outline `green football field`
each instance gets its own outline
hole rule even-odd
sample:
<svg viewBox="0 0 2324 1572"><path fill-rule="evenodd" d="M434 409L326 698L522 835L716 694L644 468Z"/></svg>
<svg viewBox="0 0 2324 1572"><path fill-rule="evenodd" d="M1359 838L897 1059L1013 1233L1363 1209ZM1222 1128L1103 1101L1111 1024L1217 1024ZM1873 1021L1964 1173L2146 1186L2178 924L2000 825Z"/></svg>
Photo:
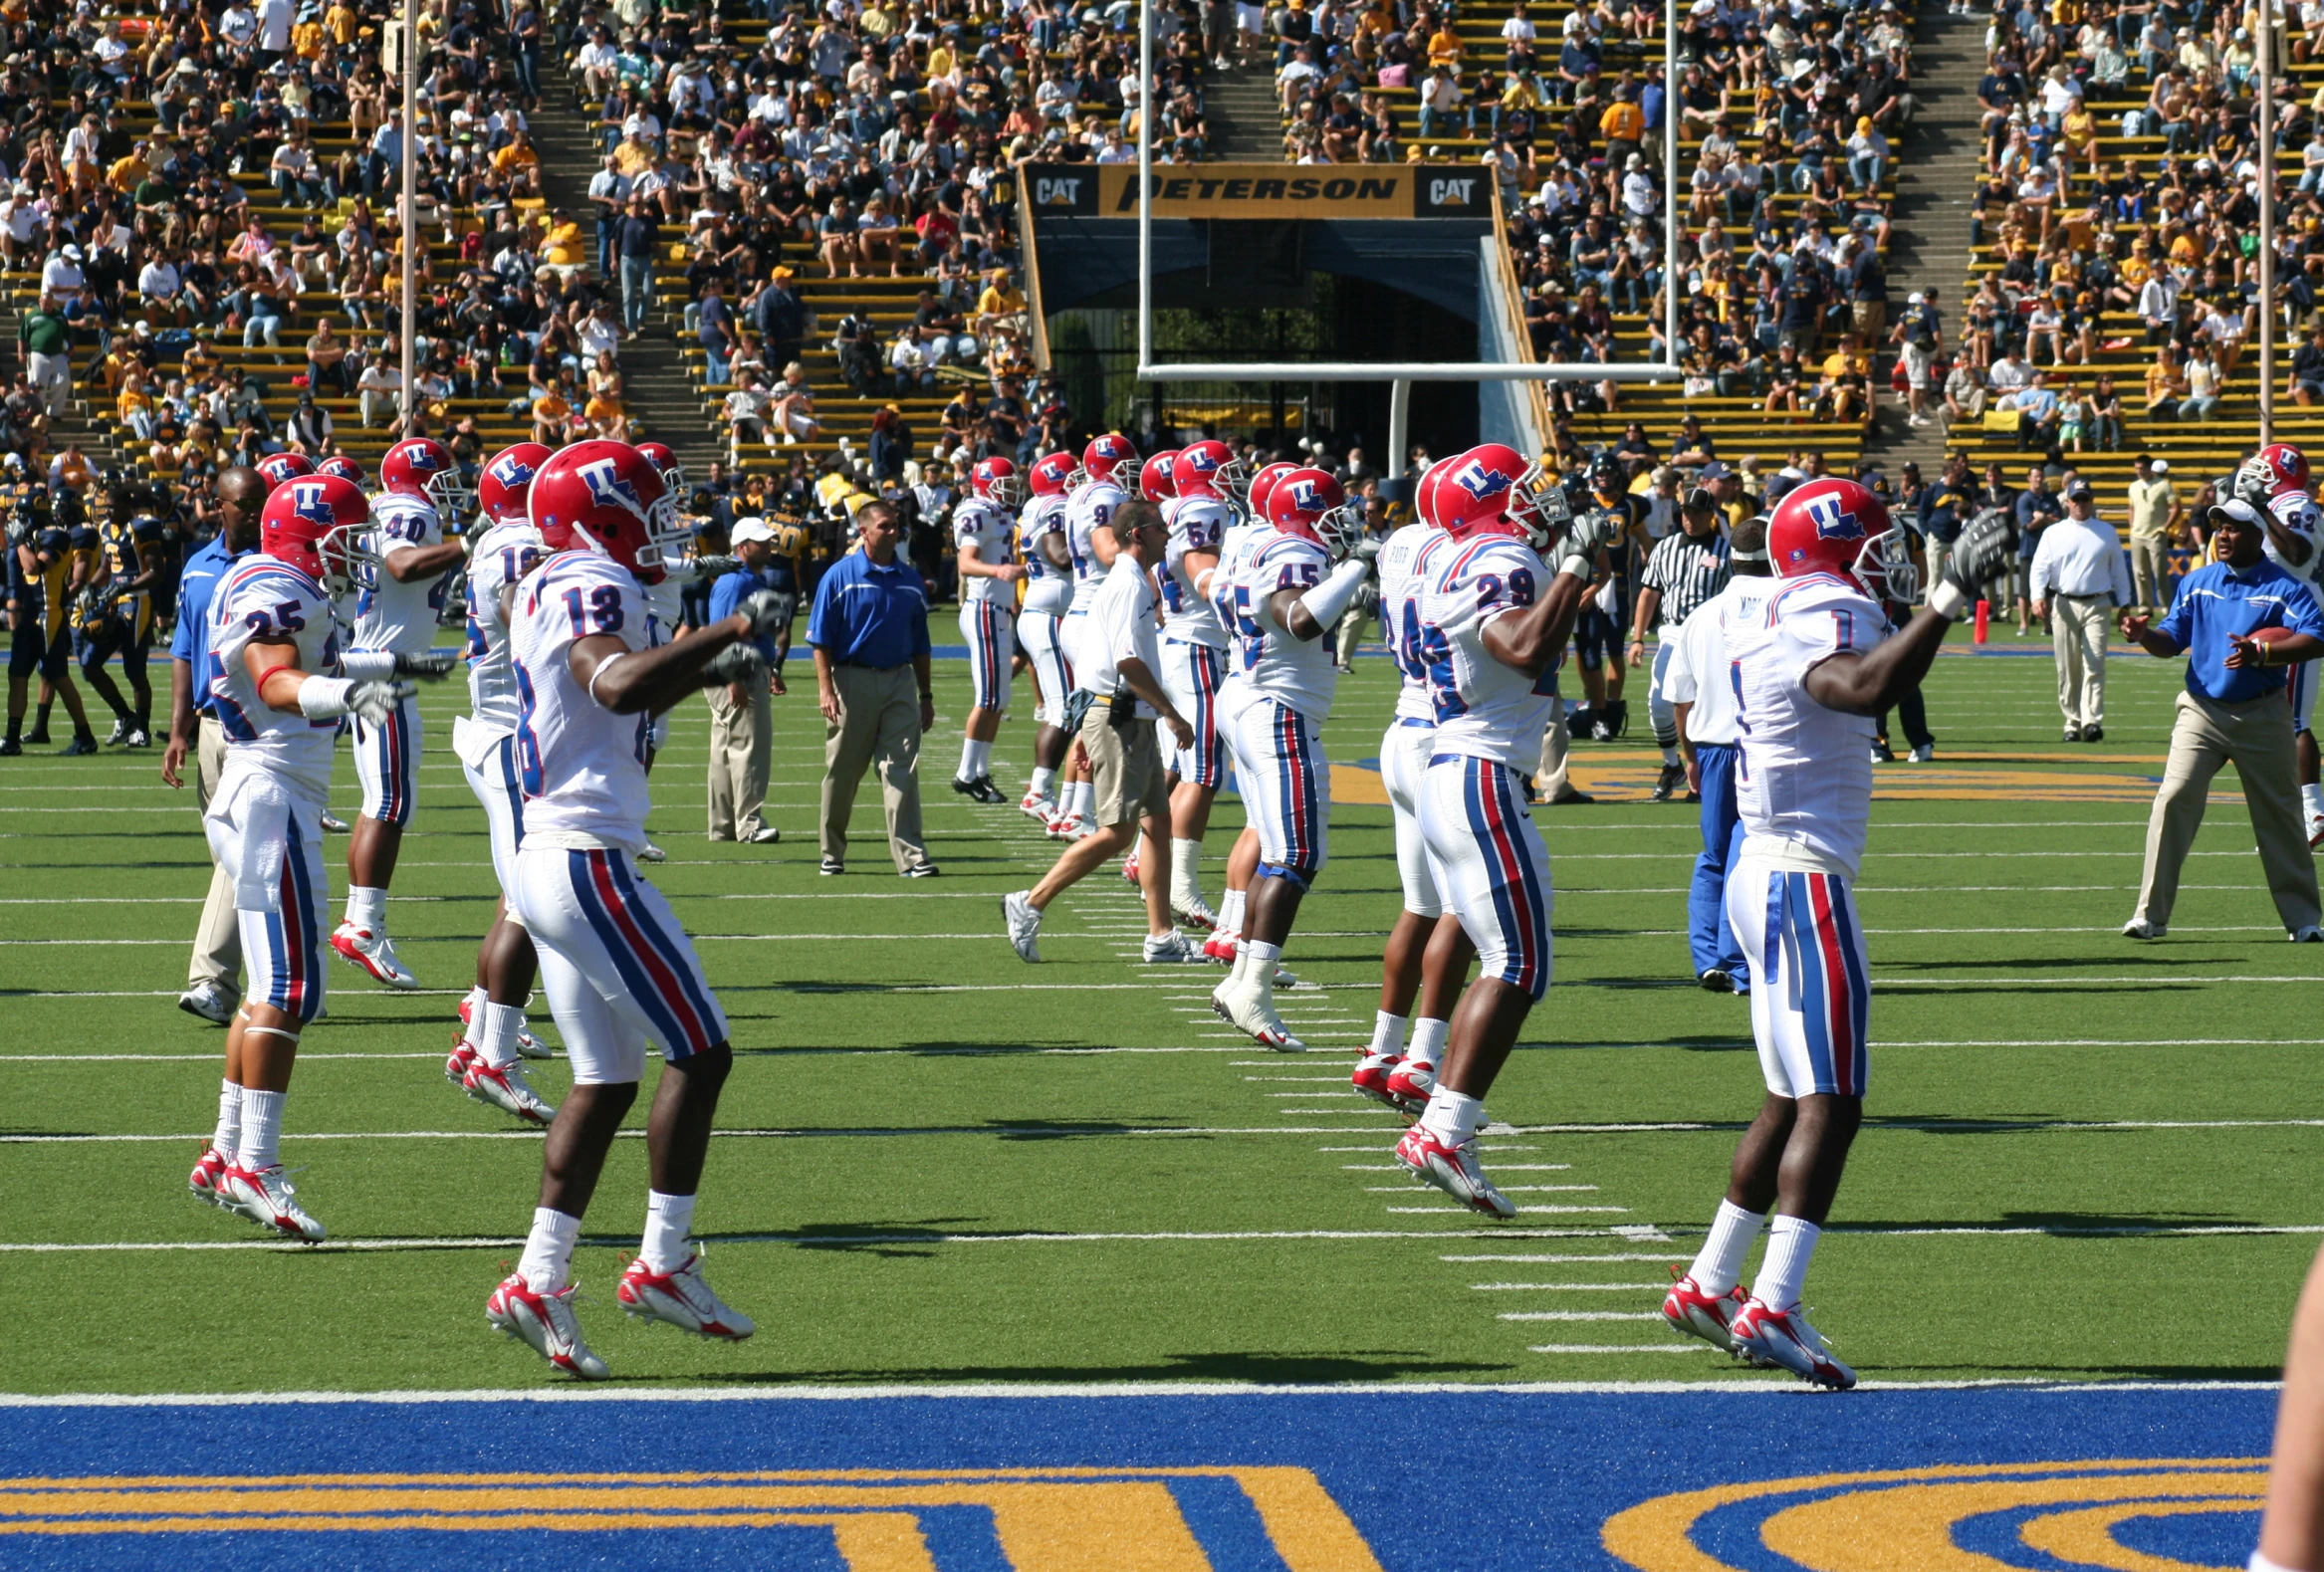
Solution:
<svg viewBox="0 0 2324 1572"><path fill-rule="evenodd" d="M1000 934L999 895L1032 883L1055 850L1027 817L950 793L967 668L942 660L924 800L940 881L893 878L867 787L847 875L817 877L813 828L822 735L804 658L777 713L772 849L707 844L701 832L706 713L682 708L655 777L658 870L728 1011L738 1056L697 1219L715 1284L762 1327L745 1346L709 1346L621 1319L610 1291L644 1210L643 1141L616 1150L577 1262L589 1338L624 1380L671 1384L1774 1380L1668 1334L1654 1313L1668 1262L1691 1256L1760 1085L1743 1004L1691 986L1683 929L1695 810L1651 801L1642 684L1629 743L1576 750L1598 806L1539 810L1557 881L1557 980L1492 1098L1487 1165L1524 1210L1506 1226L1475 1218L1391 1168L1398 1119L1346 1089L1350 1052L1370 1031L1381 938L1399 907L1387 809L1370 770L1392 690L1388 663L1367 657L1339 691L1331 856L1285 959L1311 985L1280 1000L1314 1051L1277 1056L1235 1036L1206 1005L1216 968L1144 968L1133 891L1110 869L1053 909L1040 968L1021 965ZM1928 685L1940 762L1884 767L1860 895L1876 980L1869 1117L1808 1288L1814 1319L1868 1380L2272 1378L2324 1205L2319 950L2289 947L2266 899L2231 774L2222 778L2167 942L2124 940L2179 664L2116 659L2104 744L2060 746L2049 660L1954 656ZM0 764L0 1256L16 1314L0 1349L0 1393L360 1391L537 1386L547 1367L486 1328L481 1305L530 1224L540 1139L446 1085L440 1066L495 895L482 820L447 747L458 681L430 691L419 812L395 883L390 928L427 992L397 997L336 964L328 1019L309 1032L286 1118L285 1155L332 1244L286 1247L187 1198L183 1180L213 1120L221 1033L174 1009L208 868L191 796L158 785L158 752ZM1020 790L1031 750L1025 686L995 774ZM1240 812L1229 797L1213 821L1204 884L1213 897ZM335 921L346 878L338 837L328 849ZM343 757L334 805L351 817L354 774ZM563 1061L535 1069L545 1095L565 1090Z"/></svg>

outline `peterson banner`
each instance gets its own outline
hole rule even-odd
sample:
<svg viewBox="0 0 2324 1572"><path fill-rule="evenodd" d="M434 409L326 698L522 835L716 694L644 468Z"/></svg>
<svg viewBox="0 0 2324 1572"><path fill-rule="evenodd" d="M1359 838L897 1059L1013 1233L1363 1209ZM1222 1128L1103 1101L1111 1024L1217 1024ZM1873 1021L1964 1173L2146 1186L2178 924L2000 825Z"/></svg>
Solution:
<svg viewBox="0 0 2324 1572"><path fill-rule="evenodd" d="M1153 215L1159 218L1248 220L1491 218L1490 172L1476 165L1428 164L1376 165L1204 164L1155 166L1151 182ZM1026 166L1021 188L1037 217L1136 218L1138 210L1135 164L1056 163Z"/></svg>

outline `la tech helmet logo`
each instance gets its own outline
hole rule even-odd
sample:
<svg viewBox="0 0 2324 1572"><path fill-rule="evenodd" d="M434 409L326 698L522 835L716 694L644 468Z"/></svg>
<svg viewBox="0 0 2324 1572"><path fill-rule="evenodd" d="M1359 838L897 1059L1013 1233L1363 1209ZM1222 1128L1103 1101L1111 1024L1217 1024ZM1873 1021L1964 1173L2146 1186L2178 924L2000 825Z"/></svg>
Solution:
<svg viewBox="0 0 2324 1572"><path fill-rule="evenodd" d="M1452 483L1479 502L1489 501L1510 489L1512 483L1511 477L1478 461L1473 460L1466 464L1452 476Z"/></svg>
<svg viewBox="0 0 2324 1572"><path fill-rule="evenodd" d="M328 487L320 482L311 480L295 480L290 483L293 499L293 511L298 517L306 519L326 530L337 525L337 518L327 499Z"/></svg>
<svg viewBox="0 0 2324 1572"><path fill-rule="evenodd" d="M642 520L646 517L642 500L630 483L619 475L616 462L610 458L580 465L576 471L587 487L595 503L621 508Z"/></svg>
<svg viewBox="0 0 2324 1572"><path fill-rule="evenodd" d="M513 456L504 454L491 466L490 473L495 481L505 488L512 490L528 485L536 473L534 466L527 464ZM592 493L597 488L592 484Z"/></svg>
<svg viewBox="0 0 2324 1572"><path fill-rule="evenodd" d="M1815 523L1818 538L1826 540L1861 540L1866 537L1863 524L1855 513L1843 509L1840 498L1835 495L1825 494L1807 500L1805 506Z"/></svg>

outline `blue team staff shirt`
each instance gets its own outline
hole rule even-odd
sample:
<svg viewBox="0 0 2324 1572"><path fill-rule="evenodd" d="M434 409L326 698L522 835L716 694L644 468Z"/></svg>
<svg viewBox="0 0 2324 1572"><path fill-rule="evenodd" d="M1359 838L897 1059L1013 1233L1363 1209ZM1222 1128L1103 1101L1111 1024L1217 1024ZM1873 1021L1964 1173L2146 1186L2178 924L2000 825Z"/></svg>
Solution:
<svg viewBox="0 0 2324 1572"><path fill-rule="evenodd" d="M748 568L738 568L717 578L712 584L708 602L708 621L714 623L737 612L746 598L764 586L759 574ZM761 635L750 641L771 666L776 657L776 645L771 635Z"/></svg>
<svg viewBox="0 0 2324 1572"><path fill-rule="evenodd" d="M2186 683L2189 692L2220 703L2242 703L2283 689L2289 679L2287 666L2229 669L2224 666L2231 639L2265 627L2282 627L2324 639L2324 616L2310 587L2264 557L2250 567L2238 569L2217 561L2192 572L2182 581L2176 601L2155 629L2190 654Z"/></svg>
<svg viewBox="0 0 2324 1572"><path fill-rule="evenodd" d="M181 572L176 603L176 623L170 651L172 659L187 661L192 669L193 706L197 714L213 714L207 679L207 629L211 600L217 583L240 554L229 551L223 533L190 557Z"/></svg>
<svg viewBox="0 0 2324 1572"><path fill-rule="evenodd" d="M823 574L816 587L809 625L808 642L825 652L834 664L853 664L882 669L899 665L932 651L925 622L927 605L918 570L900 556L887 567L878 566L860 550L849 553Z"/></svg>

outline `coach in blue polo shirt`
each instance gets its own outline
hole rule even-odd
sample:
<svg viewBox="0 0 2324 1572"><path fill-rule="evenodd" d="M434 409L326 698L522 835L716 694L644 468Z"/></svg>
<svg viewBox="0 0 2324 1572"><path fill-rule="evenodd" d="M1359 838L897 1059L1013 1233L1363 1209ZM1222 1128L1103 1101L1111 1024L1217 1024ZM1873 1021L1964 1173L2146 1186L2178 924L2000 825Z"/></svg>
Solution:
<svg viewBox="0 0 2324 1572"><path fill-rule="evenodd" d="M2324 654L2324 616L2309 586L2263 556L2264 524L2250 504L2232 501L2208 508L2204 521L2221 559L2187 575L2164 620L2152 626L2144 613L2126 613L2120 621L2124 635L2160 659L2188 655L2185 689L2180 693L2167 766L2149 823L2139 905L2122 932L2131 938L2160 939L2166 932L2184 862L2202 820L2211 779L2229 761L2237 768L2268 885L2280 917L2293 942L2324 942L2324 915L2296 778L2293 716L2286 689L2291 670Z"/></svg>
<svg viewBox="0 0 2324 1572"><path fill-rule="evenodd" d="M254 468L237 467L226 470L216 482L222 532L187 561L179 579L171 657L170 729L160 771L165 785L182 789L182 767L190 750L195 756L197 804L205 812L225 758L224 735L207 694L208 622L212 591L233 561L257 548L268 483ZM216 1024L227 1024L240 1000L242 960L232 881L213 859L213 873L189 964L189 987L179 998L180 1009Z"/></svg>
<svg viewBox="0 0 2324 1572"><path fill-rule="evenodd" d="M920 735L934 725L930 642L926 627L927 602L917 568L897 557L902 531L895 509L885 502L868 502L855 515L860 547L829 567L817 585L809 623L821 712L826 722L826 770L820 799L820 872L832 876L844 871L847 826L865 768L877 762L892 859L902 877L927 877L939 873L924 844L917 773Z"/></svg>

